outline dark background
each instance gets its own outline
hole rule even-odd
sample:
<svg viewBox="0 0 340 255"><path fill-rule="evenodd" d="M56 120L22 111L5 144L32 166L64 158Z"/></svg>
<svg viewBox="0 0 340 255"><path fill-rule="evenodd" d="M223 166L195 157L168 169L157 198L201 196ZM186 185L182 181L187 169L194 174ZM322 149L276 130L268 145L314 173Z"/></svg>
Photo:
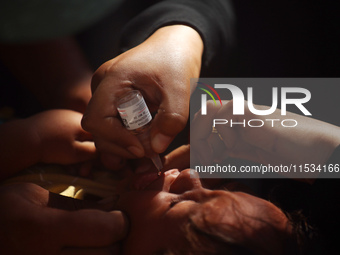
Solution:
<svg viewBox="0 0 340 255"><path fill-rule="evenodd" d="M335 1L275 1L259 0L257 1L245 0L234 1L235 10L237 22L237 30L239 66L234 72L236 76L261 77L338 77L339 65L339 18L338 9Z"/></svg>
<svg viewBox="0 0 340 255"><path fill-rule="evenodd" d="M340 42L338 9L335 1L301 1L233 0L236 19L236 34L235 46L225 61L215 64L214 68L202 73L202 77L338 77L339 64L339 48ZM95 70L102 63L118 54L117 46L121 28L130 18L138 14L144 6L131 0L126 0L121 8L77 36L80 43ZM12 77L10 73L0 62L0 106L9 105L16 109L16 115L20 117L26 117L37 111L41 110L39 105L25 89ZM312 96L319 96L318 102L338 101L338 91L331 91L326 87L321 91L312 92ZM327 107L337 108L340 104L334 103ZM323 120L332 122L332 118L328 116ZM340 124L336 120L334 124ZM97 47L100 41L101 46ZM322 115L322 111L317 115Z"/></svg>

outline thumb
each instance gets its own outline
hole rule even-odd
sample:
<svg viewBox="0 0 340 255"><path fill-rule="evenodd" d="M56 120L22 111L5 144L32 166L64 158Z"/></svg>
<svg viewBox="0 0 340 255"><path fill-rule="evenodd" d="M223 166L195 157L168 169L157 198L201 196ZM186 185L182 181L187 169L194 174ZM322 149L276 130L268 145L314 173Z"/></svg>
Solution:
<svg viewBox="0 0 340 255"><path fill-rule="evenodd" d="M160 106L151 126L151 144L153 149L156 153L160 153L164 152L174 138L179 132L183 130L187 123L188 118L189 114L189 96L183 95L179 95L175 94L170 98L165 98Z"/></svg>
<svg viewBox="0 0 340 255"><path fill-rule="evenodd" d="M128 221L125 215L119 211L106 212L92 209L86 209L72 212L55 209L50 210L54 210L53 215L54 220L49 221L51 225L49 229L54 229L54 234L56 239L59 240L63 247L100 247L107 246L121 240L126 236L128 229Z"/></svg>

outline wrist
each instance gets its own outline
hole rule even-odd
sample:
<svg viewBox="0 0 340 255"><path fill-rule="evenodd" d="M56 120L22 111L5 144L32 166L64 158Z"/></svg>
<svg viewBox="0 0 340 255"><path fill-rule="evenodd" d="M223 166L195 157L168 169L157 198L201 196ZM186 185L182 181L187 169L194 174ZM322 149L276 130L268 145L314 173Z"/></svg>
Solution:
<svg viewBox="0 0 340 255"><path fill-rule="evenodd" d="M150 38L156 36L167 36L170 38L172 37L173 40L181 40L183 41L183 45L187 45L191 48L192 47L194 47L196 52L200 54L202 56L203 52L204 44L203 46L203 41L199 33L193 28L189 26L180 24L176 24L178 25L172 25L161 27L154 32L150 37Z"/></svg>
<svg viewBox="0 0 340 255"><path fill-rule="evenodd" d="M161 50L164 49L170 53L171 59L167 61L175 61L181 59L178 63L184 63L185 66L181 66L181 70L184 70L186 74L188 79L193 78L198 78L200 74L204 47L203 41L200 35L196 30L189 26L183 25L171 25L162 27L155 31L144 43L150 44L153 49L156 49L158 45ZM191 95L195 88L191 87L190 90ZM186 61L181 61L186 58Z"/></svg>
<svg viewBox="0 0 340 255"><path fill-rule="evenodd" d="M145 42L152 43L157 43L166 44L167 47L175 53L178 52L182 52L185 54L189 53L200 65L202 57L204 48L203 41L201 37L197 31L190 27L185 25L171 25L169 26L165 26L160 28L153 33Z"/></svg>
<svg viewBox="0 0 340 255"><path fill-rule="evenodd" d="M194 55L201 60L203 54L204 46L202 38L196 30L189 26L183 25L171 25L169 26L165 26L160 28L153 33L146 41L156 40L160 40L163 42L165 40L174 45L176 49L184 50L189 51Z"/></svg>

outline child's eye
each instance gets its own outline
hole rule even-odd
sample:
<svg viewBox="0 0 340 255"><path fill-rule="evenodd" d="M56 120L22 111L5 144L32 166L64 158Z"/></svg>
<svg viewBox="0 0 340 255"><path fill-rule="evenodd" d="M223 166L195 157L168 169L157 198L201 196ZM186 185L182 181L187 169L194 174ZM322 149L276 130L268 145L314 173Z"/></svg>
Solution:
<svg viewBox="0 0 340 255"><path fill-rule="evenodd" d="M177 204L178 203L184 200L177 198L176 198L172 200L171 201L169 207L171 208Z"/></svg>

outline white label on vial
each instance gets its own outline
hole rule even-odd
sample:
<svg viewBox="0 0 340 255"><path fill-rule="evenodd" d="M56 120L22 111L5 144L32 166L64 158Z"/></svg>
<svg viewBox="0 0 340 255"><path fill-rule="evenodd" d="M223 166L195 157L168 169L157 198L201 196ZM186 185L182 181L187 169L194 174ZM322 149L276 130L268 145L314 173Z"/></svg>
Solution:
<svg viewBox="0 0 340 255"><path fill-rule="evenodd" d="M131 106L124 108L118 108L119 113L125 126L128 130L134 130L138 128L142 127L148 123L152 120L152 117L146 104L143 97L142 99L135 104Z"/></svg>

